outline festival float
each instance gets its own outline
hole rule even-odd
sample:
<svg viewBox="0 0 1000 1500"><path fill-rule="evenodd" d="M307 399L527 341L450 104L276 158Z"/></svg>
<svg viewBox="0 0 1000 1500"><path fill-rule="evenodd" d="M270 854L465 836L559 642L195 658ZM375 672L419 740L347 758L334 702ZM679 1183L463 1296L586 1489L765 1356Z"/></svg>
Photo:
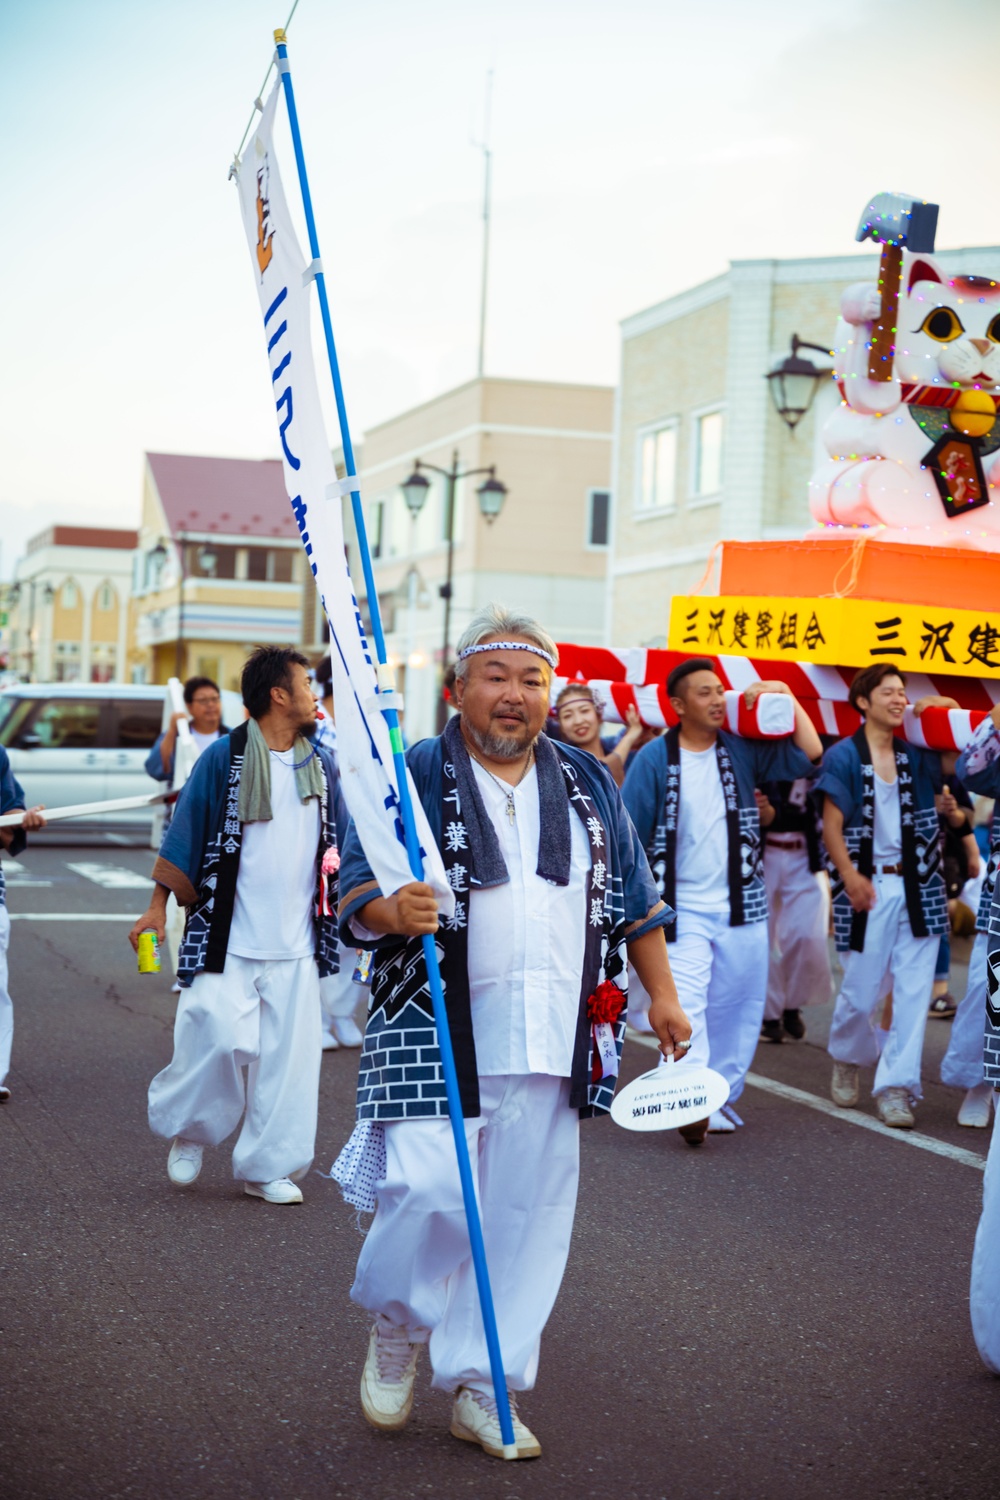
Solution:
<svg viewBox="0 0 1000 1500"><path fill-rule="evenodd" d="M791 688L822 735L842 737L854 733L861 721L848 702L848 686L858 668L889 661L906 674L910 702L932 693L955 699L958 710L930 709L918 719L909 712L902 731L911 742L935 749L963 749L975 727L1000 699L1000 286L988 275L949 276L933 258L938 206L898 194L880 193L867 205L855 238L880 245L879 281L846 287L831 352L841 402L823 426L826 455L809 480L809 504L816 527L797 541L719 542L717 590L672 598L667 650L607 650L560 644L560 681L589 681L605 698L605 719L623 721L630 704L651 728L675 722L663 685L674 663L695 654L711 657L727 688L731 730L766 737L792 732L785 695L763 695L751 712L742 703L742 690L757 680L781 680Z"/></svg>

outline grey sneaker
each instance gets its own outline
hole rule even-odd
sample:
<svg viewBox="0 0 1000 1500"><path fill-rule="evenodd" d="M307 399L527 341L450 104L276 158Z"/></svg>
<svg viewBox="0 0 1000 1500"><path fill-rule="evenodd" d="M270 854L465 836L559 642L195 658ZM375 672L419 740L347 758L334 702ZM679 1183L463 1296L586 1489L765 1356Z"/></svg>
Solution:
<svg viewBox="0 0 1000 1500"><path fill-rule="evenodd" d="M909 1107L909 1098L907 1089L900 1087L890 1087L879 1094L876 1101L878 1116L883 1123L893 1128L911 1129L915 1124L915 1118Z"/></svg>
<svg viewBox="0 0 1000 1500"><path fill-rule="evenodd" d="M361 1402L364 1415L371 1425L386 1432L404 1427L411 1413L417 1360L422 1345L409 1342L406 1328L394 1325L379 1314L371 1331L368 1351L361 1379Z"/></svg>
<svg viewBox="0 0 1000 1500"><path fill-rule="evenodd" d="M835 1061L831 1081L831 1097L834 1103L843 1108L852 1108L857 1105L859 1098L859 1065Z"/></svg>

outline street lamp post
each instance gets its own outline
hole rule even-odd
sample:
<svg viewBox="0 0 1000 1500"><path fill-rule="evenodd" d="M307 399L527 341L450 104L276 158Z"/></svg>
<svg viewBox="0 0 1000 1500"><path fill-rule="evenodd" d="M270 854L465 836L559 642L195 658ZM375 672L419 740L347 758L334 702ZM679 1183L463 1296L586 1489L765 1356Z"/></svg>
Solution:
<svg viewBox="0 0 1000 1500"><path fill-rule="evenodd" d="M496 477L494 465L460 471L458 451L453 451L451 468L446 469L420 460L416 461L413 473L402 485L404 499L414 519L418 516L431 486L423 471L430 471L442 475L446 482L446 519L447 551L446 582L439 586L439 593L445 602L442 660L442 675L448 669L453 570L455 502L456 487L459 480L480 475L487 476L477 493L481 513L490 525L499 514L507 494L506 488ZM447 717L447 708L442 695L438 709L438 733L443 730Z"/></svg>
<svg viewBox="0 0 1000 1500"><path fill-rule="evenodd" d="M832 358L831 351L821 346L801 340L793 333L791 341L791 352L766 375L774 404L778 414L792 433L810 407L820 380L831 375L831 366L818 367L811 360L799 356L800 349L809 349Z"/></svg>
<svg viewBox="0 0 1000 1500"><path fill-rule="evenodd" d="M25 586L29 589L29 608L27 638L27 668L26 681L33 681L35 648L34 632L35 602L36 591L41 591L44 604L52 603L56 593L49 582L40 583L37 579L29 579L26 585L19 582L15 582L10 591L9 596L10 601L19 605L22 592Z"/></svg>
<svg viewBox="0 0 1000 1500"><path fill-rule="evenodd" d="M185 588L187 580L186 549L188 538L184 532L178 532L176 541L179 565L178 624L175 648L175 677L181 679L183 665ZM198 556L199 564L210 577L213 573L217 562L217 555L213 552L210 544L203 544L199 550ZM168 556L168 547L162 538L150 554L162 564Z"/></svg>

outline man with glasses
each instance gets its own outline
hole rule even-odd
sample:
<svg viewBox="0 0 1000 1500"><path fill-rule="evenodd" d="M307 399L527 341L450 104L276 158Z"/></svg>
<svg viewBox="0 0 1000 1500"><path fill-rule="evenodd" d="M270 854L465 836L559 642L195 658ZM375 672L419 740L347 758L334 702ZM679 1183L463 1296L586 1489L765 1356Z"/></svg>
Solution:
<svg viewBox="0 0 1000 1500"><path fill-rule="evenodd" d="M174 760L179 720L188 719L192 739L198 755L223 734L228 734L229 730L222 722L222 704L220 688L211 678L196 675L185 682L183 691L185 710L173 713L167 728L158 738L145 762L145 770L152 779L173 785Z"/></svg>

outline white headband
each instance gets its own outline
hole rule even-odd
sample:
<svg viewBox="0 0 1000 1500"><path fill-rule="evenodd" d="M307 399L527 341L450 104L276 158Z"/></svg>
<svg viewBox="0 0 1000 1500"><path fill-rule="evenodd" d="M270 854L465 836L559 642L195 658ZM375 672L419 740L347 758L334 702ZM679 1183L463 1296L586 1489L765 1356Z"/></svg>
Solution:
<svg viewBox="0 0 1000 1500"><path fill-rule="evenodd" d="M542 657L554 671L558 663L553 656L538 646L524 642L495 641L483 644L470 645L458 654L458 660L462 660L472 655L501 650L527 651Z"/></svg>

